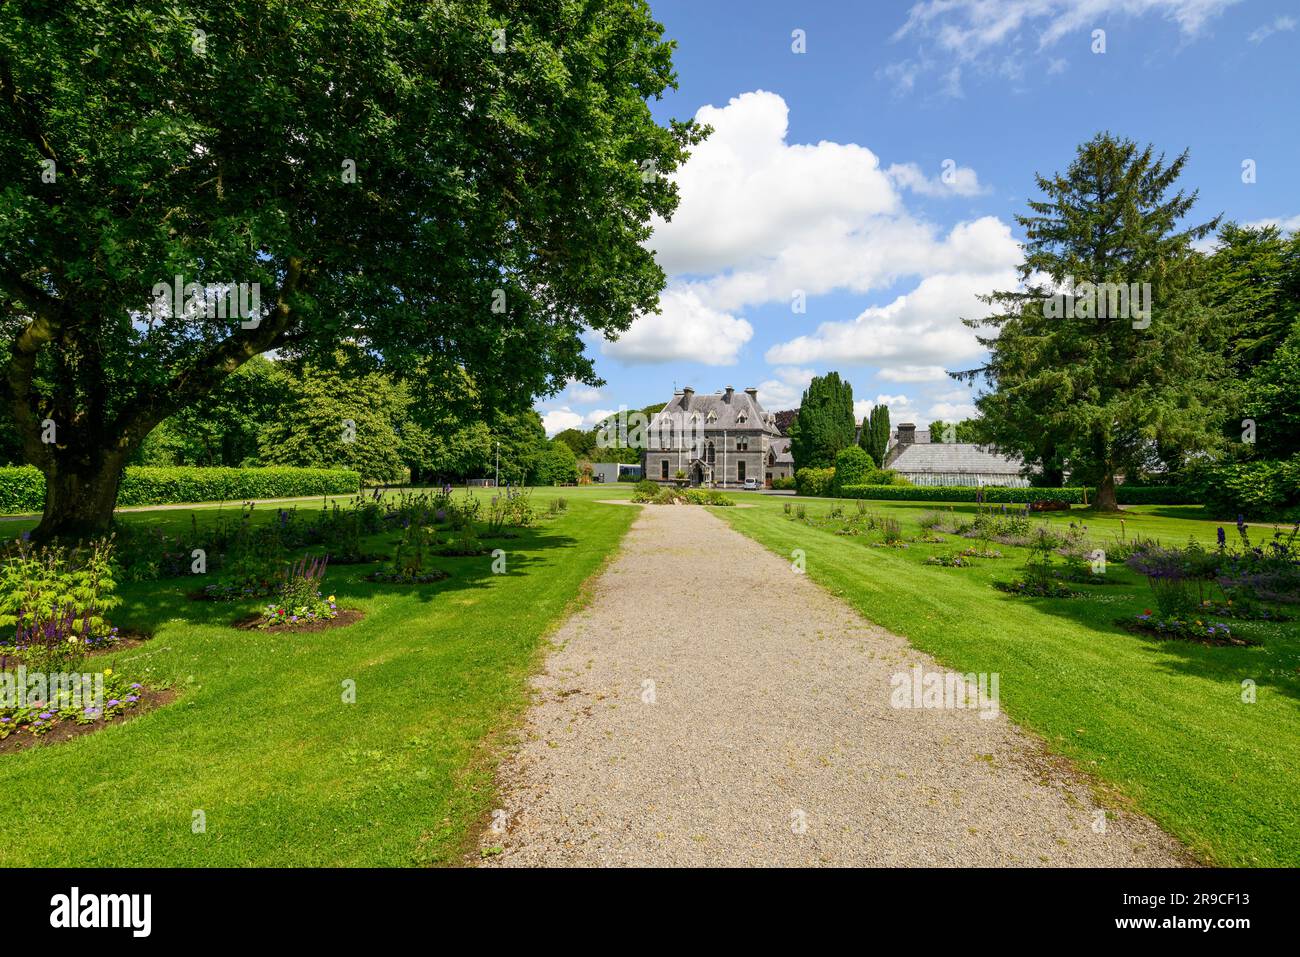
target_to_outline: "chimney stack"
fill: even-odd
[[[681,403],[681,408],[684,410],[688,410],[695,391],[691,386],[685,386],[683,390],[683,395]]]
[[[757,408],[758,403],[758,389],[755,387],[749,387],[744,390]]]
[[[735,390],[732,386],[728,385],[725,390],[724,402],[730,404]]]
[[[897,443],[900,447],[908,445],[915,444],[916,438],[916,427],[914,423],[900,423],[897,430]]]

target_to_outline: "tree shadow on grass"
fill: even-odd
[[[490,553],[479,556],[429,556],[427,566],[448,572],[450,577],[432,583],[416,585],[367,581],[365,576],[382,567],[382,563],[330,566],[323,583],[326,593],[335,595],[341,607],[352,600],[397,595],[416,598],[422,603],[432,603],[452,593],[489,587],[495,580],[521,578],[537,573],[552,563],[548,556],[534,553],[579,547],[579,539],[542,527],[519,530],[519,537],[499,540],[484,539],[484,547],[505,550],[504,570],[493,572],[494,558]],[[236,601],[210,601],[191,598],[215,577],[194,575],[151,582],[127,583],[118,586],[123,601],[110,617],[123,632],[153,635],[166,622],[180,619],[192,625],[229,627],[273,601],[274,596]],[[376,547],[379,535],[367,540],[367,547]],[[294,553],[316,552],[320,549],[302,549]],[[388,550],[387,535],[383,547]]]
[[[1079,586],[1088,597],[1072,599],[1043,599],[1002,596],[1008,601],[1030,601],[1036,609],[1050,615],[1067,619],[1082,627],[1137,643],[1154,659],[1158,667],[1168,672],[1235,684],[1250,678],[1258,688],[1268,687],[1300,702],[1300,621],[1272,622],[1213,618],[1229,624],[1233,634],[1258,643],[1250,646],[1210,645],[1179,639],[1160,639],[1153,635],[1128,631],[1113,621],[1154,608],[1144,584],[1139,589],[1131,586]],[[1112,594],[1127,600],[1098,605],[1091,596]],[[1300,607],[1289,611],[1300,619]]]

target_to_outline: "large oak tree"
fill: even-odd
[[[292,360],[327,355],[346,339],[393,374],[464,372],[487,408],[516,407],[573,379],[596,382],[579,335],[589,329],[613,336],[655,305],[665,278],[645,246],[652,215],[670,216],[677,200],[670,175],[701,132],[690,123],[656,124],[646,103],[673,84],[671,48],[642,0],[90,0],[61,4],[15,0],[0,6],[0,149],[6,176],[0,191],[0,327],[3,394],[28,459],[45,473],[48,489],[40,537],[97,533],[110,523],[121,468],[158,422],[208,393],[251,357],[273,350]],[[153,288],[176,277],[210,291],[231,283],[258,283],[262,313],[246,322],[153,308]]]

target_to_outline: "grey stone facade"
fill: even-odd
[[[738,392],[731,387],[717,393],[698,395],[688,386],[674,394],[673,399],[652,418],[647,429],[643,463],[645,478],[671,485],[683,475],[689,484],[725,488],[740,488],[746,479],[756,479],[766,486],[773,478],[793,476],[793,463],[789,455],[788,442],[777,430],[774,415],[762,409],[754,387]]]

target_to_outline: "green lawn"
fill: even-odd
[[[1013,720],[1038,733],[1055,749],[1124,794],[1207,861],[1225,865],[1299,865],[1300,852],[1300,624],[1233,623],[1234,630],[1263,642],[1255,648],[1209,647],[1183,642],[1157,642],[1118,629],[1112,620],[1152,605],[1144,580],[1121,565],[1109,564],[1107,573],[1125,585],[1083,586],[1096,600],[1048,600],[1013,597],[989,587],[992,579],[1012,579],[1026,551],[998,545],[1007,557],[964,569],[922,565],[928,554],[952,552],[974,543],[951,535],[944,545],[913,544],[905,551],[870,546],[880,536],[847,537],[790,520],[782,512],[783,501],[804,502],[810,519],[828,513],[828,500],[736,496],[757,508],[713,510],[738,529],[784,557],[803,548],[808,576],[852,603],[865,617],[905,637],[955,671],[1000,673],[1002,706]],[[1135,507],[1124,517],[1125,535],[1138,533],[1173,543],[1215,540],[1216,523],[1199,520],[1198,508]],[[1077,510],[1051,516],[1052,522],[1084,521],[1092,538],[1104,543],[1120,533],[1119,519]],[[901,519],[909,536],[919,532],[918,519],[932,504],[870,502],[871,511]],[[1257,682],[1258,702],[1242,703],[1241,682],[1248,678]]]
[[[582,594],[582,586],[614,549],[638,511],[593,504],[599,493],[565,491],[570,510],[501,545],[507,550],[507,575],[492,575],[489,557],[434,559],[454,577],[414,589],[359,581],[372,566],[333,566],[325,581],[342,606],[364,609],[365,620],[345,628],[293,635],[238,631],[228,625],[258,605],[190,602],[193,579],[125,585],[116,623],[155,632],[155,638],[138,648],[94,661],[155,684],[169,682],[181,692],[176,702],[118,725],[71,741],[0,756],[0,795],[10,812],[0,816],[0,866],[247,865],[421,865],[456,862],[493,804],[494,743],[515,724],[527,699],[527,677],[535,670],[543,637]],[[188,510],[127,515],[126,521],[176,527],[190,523]],[[356,682],[356,704],[342,703],[342,681]],[[192,833],[193,811],[206,814],[206,833]],[[32,522],[3,525],[3,535],[17,534]],[[555,492],[539,491],[534,498],[542,506]],[[215,510],[196,511],[207,522]]]

